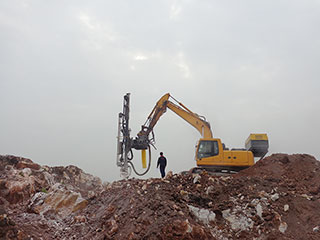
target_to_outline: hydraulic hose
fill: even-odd
[[[150,146],[148,146],[149,156],[149,162],[146,170],[142,173],[138,173],[135,168],[132,162],[130,161],[127,162],[131,165],[131,166],[136,175],[141,176],[145,175],[150,169],[151,163],[151,151]]]

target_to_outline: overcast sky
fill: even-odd
[[[159,98],[168,92],[195,112],[205,116],[210,123],[215,137],[219,137],[228,147],[243,147],[245,140],[251,132],[267,132],[270,142],[269,155],[273,153],[308,153],[320,160],[320,149],[319,144],[320,124],[320,0],[260,0],[235,0],[225,1],[203,0],[163,0],[157,1],[139,0],[135,1],[125,0],[109,1],[105,0],[79,1],[1,0],[0,8],[0,154],[9,154],[27,157],[42,165],[75,165],[105,181],[119,180],[119,170],[116,166],[116,144],[118,113],[122,111],[123,97],[127,92],[131,92],[130,128],[134,137]],[[155,128],[157,148],[152,154],[152,167],[146,177],[160,177],[155,162],[162,150],[169,161],[167,169],[176,173],[194,167],[194,146],[200,136],[197,131],[169,110],[160,120]],[[141,166],[140,153],[135,152],[134,165]]]

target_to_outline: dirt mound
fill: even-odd
[[[0,201],[4,201],[0,208],[0,239],[79,239],[272,239],[320,239],[320,163],[310,155],[298,155],[275,154],[260,161],[252,167],[237,174],[225,176],[211,176],[206,173],[198,174],[170,174],[164,179],[151,179],[143,180],[133,179],[117,181],[104,186],[92,176],[73,166],[64,168],[34,167],[18,168],[20,162],[35,163],[14,157],[1,157],[0,172]],[[22,195],[22,199],[16,198],[11,202],[9,186],[11,182],[24,182],[24,188],[17,188]],[[20,176],[20,172],[27,173],[29,178]]]

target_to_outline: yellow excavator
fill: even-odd
[[[168,93],[161,97],[149,115],[145,123],[135,139],[130,139],[129,127],[129,93],[125,97],[124,112],[119,114],[118,149],[118,155],[117,162],[118,166],[122,167],[122,173],[129,164],[138,175],[143,175],[150,169],[151,156],[150,145],[154,147],[155,141],[153,129],[162,115],[166,112],[167,108],[171,110],[199,131],[201,137],[197,143],[195,156],[197,167],[193,171],[205,170],[210,172],[219,171],[238,171],[254,165],[254,157],[258,157],[263,158],[268,151],[269,144],[267,134],[263,133],[258,133],[250,134],[245,143],[245,148],[241,149],[234,149],[228,150],[219,138],[214,138],[209,124],[204,117],[193,112]],[[132,149],[142,150],[142,161],[146,168],[145,150],[149,149],[149,165],[147,170],[142,174],[137,173],[131,161],[133,157]],[[128,131],[124,130],[127,126]],[[129,173],[127,171],[124,175]]]

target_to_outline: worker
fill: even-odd
[[[160,169],[161,177],[164,178],[165,176],[165,170],[167,163],[167,159],[163,156],[163,152],[160,152],[160,157],[158,158],[157,167],[158,168],[160,164]]]

